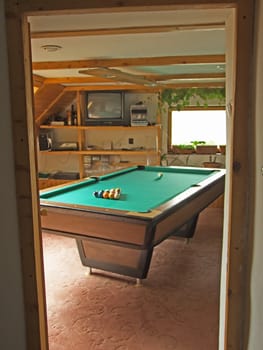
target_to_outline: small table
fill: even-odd
[[[154,247],[171,236],[192,237],[194,233],[199,213],[224,192],[225,169],[217,169],[182,167],[136,166],[98,177],[85,179],[69,184],[64,184],[53,189],[44,190],[40,191],[41,222],[42,230],[48,232],[72,237],[76,239],[80,257],[83,264],[90,267],[142,279],[147,277]],[[94,197],[94,192],[114,188],[121,188],[121,194],[119,199],[107,199]]]

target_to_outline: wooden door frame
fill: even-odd
[[[122,2],[114,0],[89,1],[81,0],[29,0],[23,0],[19,1],[5,0],[6,12],[7,40],[8,49],[12,123],[13,129],[13,142],[15,153],[15,162],[20,241],[22,257],[24,300],[26,319],[27,343],[27,349],[31,350],[39,349],[44,350],[48,349],[43,263],[40,225],[36,159],[35,132],[34,128],[32,87],[29,32],[27,26],[27,15],[46,15],[50,11],[62,11],[69,14],[75,11],[89,11],[104,12],[138,10],[161,10],[187,8],[195,9],[210,8],[237,8],[236,77],[234,89],[235,97],[233,104],[234,116],[234,125],[228,172],[230,187],[228,197],[229,201],[228,246],[228,261],[226,291],[226,308],[225,349],[242,349],[245,343],[244,335],[246,326],[245,321],[245,296],[247,255],[246,250],[248,232],[252,220],[249,214],[249,209],[253,203],[253,196],[247,196],[247,188],[251,189],[253,184],[249,176],[249,171],[253,157],[249,157],[250,147],[253,136],[249,123],[252,119],[248,118],[250,114],[250,88],[248,83],[251,79],[253,31],[253,20],[254,0],[209,0],[123,0]]]

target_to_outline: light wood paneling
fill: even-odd
[[[59,69],[66,68],[70,69],[74,68],[77,69],[84,68],[111,67],[141,66],[150,64],[156,66],[162,65],[177,64],[194,64],[198,63],[202,64],[207,63],[214,63],[219,64],[225,62],[225,55],[214,55],[200,56],[181,56],[153,57],[131,58],[94,59],[90,59],[81,61],[76,61],[36,62],[32,64],[34,70],[53,69]]]
[[[76,98],[76,92],[72,91],[64,91],[64,87],[61,85],[44,85],[36,92],[34,100],[35,110],[35,119],[37,124],[44,122],[47,116],[54,115],[58,115],[63,112],[65,108],[71,104]]]

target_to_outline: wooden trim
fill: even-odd
[[[158,82],[175,79],[178,80],[204,79],[225,79],[225,73],[197,73],[193,74],[174,74],[162,75],[144,74],[144,78],[154,80]],[[94,83],[111,82],[111,78],[106,78],[91,76],[85,77],[66,77],[48,78],[38,77],[42,79],[41,84],[81,84],[90,83],[88,84]],[[37,85],[34,83],[35,87]],[[38,83],[38,80],[35,81]]]
[[[78,85],[66,86],[64,91],[91,91],[102,90],[136,90],[136,92],[147,92],[145,93],[154,92],[158,92],[162,89],[168,88],[175,89],[186,88],[190,88],[194,87],[197,88],[208,88],[225,87],[225,83],[221,82],[215,83],[217,82],[210,82],[208,83],[185,83],[171,84],[167,84],[159,86],[158,85],[154,87],[142,85],[134,84],[115,84],[103,85],[103,87],[100,85],[92,85],[86,86]]]
[[[16,12],[21,14],[34,15],[47,15],[54,14],[53,10],[58,13],[60,10],[62,14],[93,13],[103,13],[122,12],[139,11],[143,12],[152,11],[170,10],[191,9],[222,9],[235,7],[239,0],[217,0],[217,3],[207,0],[143,0],[143,2],[131,0],[126,0],[120,4],[119,1],[113,0],[101,0],[98,5],[97,1],[90,1],[88,5],[86,0],[64,0],[62,3],[58,0],[54,1],[50,0],[45,1],[39,0],[32,1],[22,0],[14,5],[11,0],[7,0],[6,5],[7,13],[12,12]]]
[[[246,302],[246,293],[249,288],[247,279],[248,267],[248,250],[249,242],[253,236],[251,225],[253,221],[253,217],[248,214],[253,212],[254,179],[250,172],[253,167],[253,156],[251,156],[254,144],[252,126],[254,122],[251,112],[252,89],[251,86],[252,81],[251,68],[254,64],[253,57],[253,17],[255,2],[254,0],[244,0],[238,1],[237,18],[236,67],[235,94],[236,98],[233,102],[233,132],[231,161],[232,159],[231,185],[232,195],[230,199],[231,213],[231,218],[229,222],[229,230],[230,234],[229,238],[228,261],[228,295],[226,315],[227,320],[226,331],[226,349],[246,349],[245,329],[249,327],[249,319],[246,314],[245,310]],[[242,144],[239,140],[243,140]]]
[[[77,115],[78,126],[82,125],[82,124],[81,117],[82,119],[81,112],[81,95],[80,91],[77,91],[76,103]],[[84,129],[82,129],[78,128],[77,138],[78,140],[79,150],[83,150],[85,148],[83,148],[85,140],[84,133]],[[82,155],[78,157],[79,169],[79,174],[80,178],[83,178],[84,176],[84,166],[83,155]]]
[[[171,143],[172,137],[171,132],[172,134],[172,125],[171,120],[172,114],[172,110],[170,110],[168,111],[168,115],[167,132],[167,152],[169,152],[171,148]]]
[[[195,55],[191,56],[177,56],[155,57],[143,57],[123,58],[101,59],[92,59],[72,61],[60,61],[38,62],[33,62],[32,66],[34,70],[59,69],[81,69],[103,67],[120,67],[152,65],[158,66],[162,65],[179,64],[201,64],[208,63],[220,64],[225,63],[225,55]]]
[[[109,35],[137,34],[148,33],[162,33],[174,31],[193,30],[191,31],[199,30],[197,31],[212,29],[224,29],[224,23],[219,22],[217,23],[192,24],[172,25],[148,26],[127,27],[115,28],[103,28],[84,30],[58,31],[31,32],[31,39],[47,38],[70,37],[92,36]]]
[[[101,91],[102,89],[106,91],[107,90],[136,90],[136,92],[150,92],[148,91],[154,92],[154,91],[158,92],[160,89],[160,87],[147,87],[142,85],[132,84],[112,84],[108,85],[102,85],[104,86],[99,85],[79,86],[66,86],[64,90],[65,91],[94,91],[96,90]]]
[[[44,82],[44,84],[48,85],[49,84],[73,84],[98,83],[111,82],[111,80],[106,78],[96,77],[92,76],[88,76],[86,77],[67,77],[47,78],[43,78]]]
[[[167,141],[167,148],[168,152],[170,150],[172,145],[171,142],[172,136],[171,138],[172,132],[172,124],[171,120],[172,116],[172,112],[176,110],[175,108],[170,108],[168,114],[168,128],[167,132],[168,136]],[[188,106],[184,107],[184,110],[194,110],[192,111],[199,110],[224,110],[227,108],[224,106],[210,106],[206,107],[202,106]]]
[[[219,106],[220,105],[216,106],[210,106],[206,107],[202,106],[188,106],[184,107],[184,110],[194,110],[192,111],[197,110],[224,110],[226,109],[225,105]],[[173,111],[176,109],[171,108],[171,111]]]
[[[26,339],[27,343],[26,348],[29,350],[42,349],[48,349],[48,343],[43,263],[42,250],[42,244],[40,232],[39,201],[37,181],[36,156],[36,144],[35,129],[33,111],[33,89],[32,70],[30,62],[30,46],[28,24],[24,17],[15,15],[6,17],[10,85],[11,107],[13,134],[15,171],[16,177],[17,209],[18,210],[21,260],[22,267]],[[24,343],[20,345],[24,348]]]
[[[225,82],[218,82],[212,81],[214,82],[202,82],[204,83],[199,82],[183,83],[185,82],[178,83],[164,84],[163,83],[161,87],[164,88],[176,89],[177,88],[208,88],[225,87]]]
[[[155,79],[157,81],[161,81],[173,79],[180,80],[200,79],[209,79],[214,78],[212,79],[218,78],[225,79],[225,73],[188,73],[186,74],[181,74],[155,75],[143,75],[147,78]]]

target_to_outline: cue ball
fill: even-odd
[[[120,197],[120,193],[116,192],[114,195],[114,199],[119,199]]]

